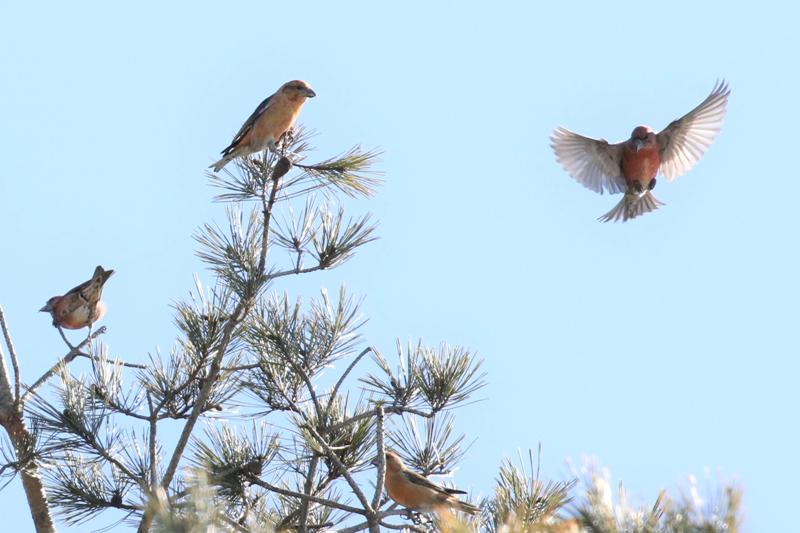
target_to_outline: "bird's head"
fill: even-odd
[[[629,142],[633,148],[637,152],[643,148],[648,146],[656,142],[655,134],[651,128],[647,126],[637,126],[632,133]]]
[[[59,296],[54,296],[49,299],[43,307],[39,309],[39,312],[48,312],[52,314],[55,310],[55,306],[61,297]]]
[[[404,466],[402,461],[398,455],[390,451],[385,453],[385,462],[387,470],[396,471],[402,470]],[[378,466],[378,458],[376,457],[372,462],[373,465]]]
[[[299,98],[312,98],[316,96],[316,94],[306,82],[301,80],[293,80],[286,83],[281,87],[280,91],[293,100]]]
[[[387,469],[393,471],[398,471],[403,469],[404,465],[401,459],[398,455],[390,451],[385,453],[385,457]]]

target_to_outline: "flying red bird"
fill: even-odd
[[[459,490],[440,486],[430,481],[423,476],[406,468],[399,456],[392,452],[386,452],[385,457],[386,464],[385,481],[386,489],[392,500],[405,507],[419,512],[436,512],[440,514],[447,513],[452,508],[473,515],[478,513],[480,509],[468,503],[460,501],[455,495],[466,493]]]
[[[726,82],[722,80],[716,84],[709,96],[699,105],[681,118],[674,121],[657,134],[648,126],[637,126],[627,141],[615,144],[582,136],[562,127],[557,128],[550,139],[557,160],[570,175],[584,186],[601,194],[608,192],[613,194],[624,192],[623,199],[610,211],[597,219],[604,222],[622,220],[623,222],[654,210],[663,204],[650,193],[656,184],[656,176],[659,171],[670,181],[690,170],[711,144],[719,132],[726,113],[727,102],[730,91]]]
[[[69,329],[80,329],[89,326],[104,316],[106,309],[105,304],[100,301],[104,284],[114,272],[113,270],[104,270],[102,266],[97,266],[91,279],[73,288],[62,296],[55,296],[49,299],[46,304],[38,311],[50,313],[53,319],[53,325]]]
[[[284,84],[272,95],[266,98],[256,109],[245,122],[229,146],[221,152],[223,156],[220,160],[210,166],[215,172],[219,172],[228,162],[238,157],[245,156],[269,148],[272,152],[277,153],[276,144],[282,135],[293,126],[307,98],[315,97],[317,95],[306,82],[301,80],[293,80]]]

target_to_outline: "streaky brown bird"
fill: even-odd
[[[104,285],[115,270],[104,270],[102,266],[97,266],[91,279],[71,289],[63,295],[51,297],[39,311],[51,313],[53,325],[68,329],[80,329],[89,326],[103,317],[107,311],[104,303],[100,301]]]

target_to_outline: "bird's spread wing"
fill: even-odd
[[[687,172],[700,158],[719,132],[726,113],[727,100],[730,93],[727,83],[723,80],[717,84],[707,98],[698,106],[681,118],[674,121],[657,135],[662,174],[670,181]]]
[[[624,192],[627,188],[621,169],[622,144],[611,145],[603,139],[598,140],[582,136],[562,127],[558,127],[551,137],[551,146],[555,153],[557,160],[568,173],[581,184],[590,189],[601,194],[605,192],[614,193]]]
[[[417,473],[413,472],[409,470],[405,470],[403,474],[407,480],[414,484],[430,489],[443,494],[447,495],[449,494],[446,489],[432,482],[423,476]]]
[[[252,114],[250,115],[234,138],[230,145],[221,152],[223,155],[227,155],[230,151],[238,145],[245,136],[253,127],[258,118],[267,110],[274,101],[274,94],[262,101]]]

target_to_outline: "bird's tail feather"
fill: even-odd
[[[479,508],[471,504],[458,500],[454,500],[454,508],[461,511],[471,515],[475,515],[481,512]]]
[[[208,167],[208,168],[212,168],[214,172],[219,172],[226,164],[232,160],[235,156],[231,154],[227,154],[219,160]]]
[[[655,210],[664,204],[655,198],[650,191],[646,191],[642,196],[637,193],[626,193],[620,202],[611,210],[597,219],[602,222],[617,221],[627,222],[626,221]]]
[[[105,270],[102,266],[98,265],[95,270],[93,276],[93,280],[98,281],[101,286],[109,279],[114,272],[114,269]]]

